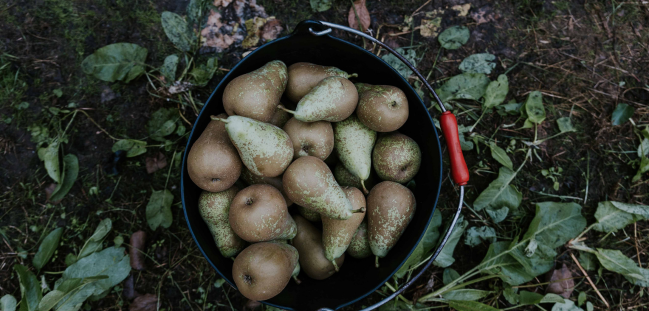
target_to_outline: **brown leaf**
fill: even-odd
[[[571,271],[567,267],[564,263],[562,267],[559,271],[558,269],[552,270],[546,274],[546,281],[551,283],[546,287],[546,293],[552,293],[557,294],[567,299],[570,297],[574,289],[574,282]]]
[[[269,17],[266,23],[263,27],[261,31],[261,37],[266,41],[270,41],[276,39],[283,29],[279,20],[276,19],[271,17],[270,19]]]
[[[166,167],[167,163],[165,155],[163,153],[159,152],[155,157],[147,157],[145,161],[146,163],[146,169],[148,174],[151,174],[162,168]]]
[[[248,300],[244,306],[243,309],[243,311],[253,311],[257,309],[261,306],[261,303],[257,301],[252,300]]]
[[[233,0],[214,0],[213,5],[216,7],[222,6],[224,8],[228,6]]]
[[[362,27],[362,31],[366,31],[370,27],[371,21],[370,15],[367,9],[365,0],[356,0],[351,8],[350,8],[348,16],[348,22],[350,27],[355,29],[359,29],[358,21],[360,18],[360,23]],[[358,19],[357,18],[356,14],[358,14]],[[356,10],[353,9],[356,8]]]
[[[45,188],[46,196],[47,201],[49,201],[52,195],[56,189],[57,185],[56,183],[52,183],[47,187]],[[56,204],[61,203],[62,199],[60,200],[51,202],[49,203]]]
[[[490,5],[486,5],[470,13],[471,16],[478,25],[492,21],[494,21],[494,13],[492,8]]]
[[[137,297],[130,306],[129,309],[131,311],[156,311],[157,307],[158,299],[156,295],[150,294],[145,294],[145,295]]]
[[[417,300],[423,295],[428,293],[431,292],[434,286],[434,278],[435,274],[431,274],[429,279],[425,287],[418,290],[414,293],[413,298],[413,304],[416,304]]]
[[[223,51],[232,45],[235,41],[239,41],[243,40],[243,36],[237,33],[233,33],[233,25],[225,24],[221,21],[221,14],[217,11],[211,10],[206,23],[206,27],[201,31],[201,41],[203,42],[203,46],[214,48],[217,53]]]
[[[133,269],[138,270],[145,270],[146,268],[144,254],[143,254],[146,241],[146,233],[140,230],[132,234],[130,238],[130,243],[131,247],[129,252],[130,258],[130,264]]]
[[[134,281],[134,277],[132,274],[124,281],[123,286],[123,291],[122,295],[128,300],[132,300],[140,295],[135,289]]]

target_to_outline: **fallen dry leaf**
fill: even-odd
[[[145,160],[146,169],[148,174],[151,174],[165,167],[166,167],[167,163],[166,157],[163,153],[159,152],[155,157],[147,157]]]
[[[135,290],[134,280],[134,276],[132,274],[124,281],[123,286],[123,294],[122,292],[123,297],[130,301],[139,296],[141,295]]]
[[[365,32],[370,27],[371,21],[370,15],[367,9],[365,0],[356,0],[351,8],[350,8],[348,16],[348,23],[351,28],[357,29]],[[362,30],[359,28],[358,19],[360,18],[360,23],[362,27]],[[358,18],[357,20],[356,14],[358,14]]]
[[[494,21],[494,15],[492,7],[490,5],[486,5],[474,11],[471,14],[471,16],[478,25],[492,21]]]
[[[145,294],[145,295],[137,297],[130,306],[129,309],[131,311],[157,311],[157,305],[158,299],[156,295],[150,294]]]
[[[193,86],[193,84],[188,82],[182,81],[177,81],[169,88],[168,92],[171,94],[175,94],[184,92],[190,90]]]
[[[130,238],[130,245],[131,245],[129,253],[130,257],[130,264],[133,269],[142,271],[146,269],[145,261],[143,252],[145,247],[146,239],[146,233],[140,230],[132,234]]]
[[[431,20],[423,19],[421,21],[420,34],[424,37],[436,37],[440,32],[440,30],[442,19],[441,17],[437,17]]]
[[[213,5],[216,7],[224,7],[224,8],[228,6],[232,1],[233,0],[214,0]]]
[[[265,40],[267,42],[276,39],[283,30],[283,28],[281,25],[280,21],[273,17],[269,17],[266,23],[263,27],[261,31],[261,38]]]
[[[47,201],[49,201],[52,195],[56,189],[57,185],[56,183],[52,183],[47,187],[45,188],[46,196]],[[49,203],[56,204],[61,203],[62,199],[60,200],[51,202]]]
[[[467,16],[468,13],[471,7],[471,4],[469,3],[465,3],[467,4],[460,5],[456,5],[450,8],[458,12],[458,16],[461,17]]]
[[[234,42],[243,40],[243,36],[236,32],[233,25],[225,24],[221,21],[221,14],[217,11],[211,10],[206,25],[207,25],[201,32],[201,41],[203,42],[203,46],[213,48],[218,53],[223,51],[231,46]],[[237,24],[236,22],[232,22],[232,24]]]
[[[570,297],[574,289],[574,282],[571,271],[567,268],[566,264],[563,264],[561,269],[550,270],[546,276],[546,281],[551,283],[546,287],[546,293],[552,293],[557,294],[567,299]]]
[[[247,49],[252,48],[258,44],[260,40],[260,36],[261,28],[266,24],[266,19],[258,17],[253,18],[245,21],[245,26],[247,30],[247,35],[242,42],[242,48]]]
[[[392,36],[390,35],[395,33],[395,32],[391,30],[388,33],[383,35],[381,41],[383,42],[391,48],[395,49],[400,47],[400,45],[398,42],[398,36]]]

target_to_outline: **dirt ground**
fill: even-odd
[[[114,229],[106,241],[143,229],[148,235],[145,252],[159,264],[148,261],[146,270],[133,272],[137,292],[160,295],[162,310],[252,310],[244,297],[227,285],[215,289],[216,274],[200,254],[187,228],[180,201],[180,171],[175,163],[148,175],[144,159],[162,153],[168,161],[184,151],[186,135],[169,146],[149,147],[143,156],[115,159],[112,137],[147,138],[145,124],[159,107],[178,108],[190,124],[197,118],[191,108],[155,95],[144,75],[131,83],[107,83],[90,77],[81,71],[81,61],[100,47],[117,42],[133,42],[148,49],[147,62],[158,68],[166,56],[175,52],[160,25],[160,15],[164,10],[184,15],[187,0],[94,0],[5,0],[0,5],[0,95],[0,234],[0,296],[9,293],[20,298],[20,286],[11,266],[17,263],[29,263],[45,233],[55,227],[66,227],[62,243],[46,271],[61,271],[66,268],[64,254],[78,250],[102,218],[112,217]],[[548,118],[538,130],[539,139],[556,134],[556,119],[570,115],[577,131],[541,143],[537,152],[513,183],[523,194],[522,216],[503,228],[514,235],[527,227],[534,214],[534,202],[553,200],[582,204],[584,216],[592,223],[598,202],[608,200],[649,204],[649,175],[632,183],[637,167],[637,139],[632,122],[612,127],[611,116],[619,102],[636,108],[632,120],[637,125],[649,123],[649,4],[645,1],[559,1],[527,0],[513,1],[449,0],[444,1],[370,0],[366,3],[371,17],[371,28],[379,32],[379,37],[393,47],[415,46],[420,59],[416,67],[437,85],[460,72],[457,65],[470,54],[488,52],[498,57],[492,78],[506,72],[510,83],[507,101],[523,102],[531,90],[541,90]],[[76,114],[65,149],[79,158],[79,176],[69,194],[59,203],[48,202],[46,189],[52,182],[37,155],[30,128],[51,123],[50,107],[65,109],[73,102],[87,114]],[[306,0],[257,0],[267,13],[281,21],[284,28],[282,35],[290,33],[301,19],[317,19],[346,25],[350,2],[334,0],[331,10],[315,14]],[[419,31],[403,30],[404,17],[417,11],[428,12],[444,7],[441,29],[460,24],[471,29],[470,41],[457,50],[441,50],[437,37],[422,37]],[[483,146],[464,153],[471,175],[465,202],[472,202],[497,175],[498,165]],[[510,125],[519,119],[518,115],[485,114],[473,133],[503,141],[533,138],[535,130]],[[623,309],[647,304],[646,290],[630,291],[622,276],[604,271],[601,279],[606,285],[604,293],[612,308]],[[147,225],[145,210],[151,191],[167,187],[175,197],[172,209],[173,223],[169,229],[152,231]],[[615,239],[624,245],[625,253],[647,265],[649,223],[642,221]],[[204,102],[226,72],[238,62],[246,50],[235,45],[219,55],[219,70],[207,86],[194,91],[194,98]],[[455,251],[454,269],[461,272],[478,265],[489,245],[472,248],[459,243]],[[89,310],[125,310],[130,306],[119,285],[102,300],[89,302]],[[439,206],[445,216],[453,210],[458,198],[448,178],[444,178]],[[422,280],[402,294],[409,299],[431,279],[440,281],[442,269],[431,267]],[[458,113],[458,123],[470,126],[476,122],[469,112],[480,108],[475,102],[464,105],[468,113]],[[564,247],[558,250],[557,266],[565,263],[573,272],[579,270]],[[553,189],[553,180],[541,176],[541,169],[560,168],[558,191]],[[379,292],[345,310],[356,310],[382,298]],[[462,16],[448,7],[470,3],[469,15]],[[334,31],[334,35],[363,46],[361,39]],[[524,153],[510,154],[515,168],[523,162]],[[491,280],[477,284],[474,288],[493,289],[497,282]],[[590,291],[590,284],[579,278],[576,291]],[[415,14],[413,25],[420,25],[423,14]],[[592,298],[597,310],[607,308]],[[45,274],[45,281],[52,282],[56,276]],[[588,233],[588,239],[599,239],[598,234]],[[465,206],[466,218],[475,218]],[[69,121],[56,119],[63,128]]]

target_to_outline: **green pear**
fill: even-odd
[[[338,122],[333,124],[335,142],[334,147],[341,162],[349,172],[358,177],[361,181],[362,187],[366,194],[367,190],[363,182],[368,179],[371,171],[371,160],[372,150],[377,137],[377,133],[364,125],[355,114],[354,114],[342,122]]]
[[[361,259],[366,258],[372,255],[371,247],[370,247],[368,235],[368,228],[367,221],[363,221],[359,226],[356,231],[347,249],[347,253],[354,258]]]
[[[324,248],[322,241],[322,232],[301,216],[296,215],[295,220],[298,227],[298,233],[292,241],[292,245],[296,248],[299,254],[299,260],[301,268],[310,278],[317,280],[323,280],[333,275],[337,270],[332,262],[325,257]],[[344,261],[344,254],[335,260],[336,266],[341,268]]]
[[[200,214],[211,232],[217,247],[223,256],[229,258],[233,257],[246,247],[246,242],[239,237],[232,229],[229,223],[229,212],[232,201],[239,190],[236,185],[226,190],[216,193],[203,191],[199,197],[198,204]]]
[[[302,62],[292,64],[288,68],[288,81],[285,92],[288,99],[296,103],[301,99],[321,81],[326,77],[339,76],[346,78],[357,77],[357,74],[350,74],[338,68],[330,66],[322,66],[310,63]]]
[[[338,162],[335,167],[333,171],[334,176],[336,180],[341,187],[345,186],[358,188],[362,190],[362,186],[360,178],[350,173],[345,167],[342,163]],[[370,172],[369,178],[363,183],[367,188],[367,190],[371,190],[376,183],[376,177],[374,173]]]
[[[404,184],[412,180],[419,170],[421,163],[421,152],[419,147],[413,139],[396,131],[379,137],[374,148],[372,155],[372,161],[375,171],[382,180],[392,181]]]
[[[358,227],[365,217],[365,213],[356,213],[347,220],[340,220],[322,216],[323,232],[323,243],[325,250],[325,254],[326,258],[335,264],[335,259],[343,255],[347,249]],[[365,209],[366,202],[363,194],[359,189],[351,187],[342,187],[343,190],[350,201],[354,209]]]
[[[233,144],[236,148],[244,165],[254,174],[266,177],[275,177],[281,175],[291,162],[293,155],[293,145],[288,134],[278,127],[249,118],[238,116],[231,116],[225,119],[212,116],[212,120],[219,120],[226,123],[226,129]]]
[[[301,215],[308,220],[312,222],[320,222],[321,218],[320,214],[310,209],[297,205],[297,208],[300,215]]]
[[[315,87],[298,102],[295,111],[286,110],[294,114],[295,119],[305,122],[325,121],[334,122],[338,122],[346,119],[353,113],[356,108],[358,100],[358,94],[352,82],[343,77],[338,76],[328,77],[319,82]]]

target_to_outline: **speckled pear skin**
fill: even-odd
[[[293,158],[293,145],[288,135],[282,129],[270,124],[244,117],[236,116],[229,116],[226,121],[226,128],[231,141],[236,148],[243,163],[253,174],[268,177],[275,177],[281,175],[291,162]]]
[[[366,258],[372,255],[372,253],[369,242],[367,221],[363,221],[359,226],[356,231],[347,250],[347,254],[354,258],[361,259]]]
[[[232,229],[242,239],[252,243],[282,239],[292,239],[297,234],[297,227],[286,206],[285,200],[279,190],[269,185],[260,184],[250,186],[242,190],[234,197],[230,208],[229,219]]]
[[[281,97],[286,87],[288,79],[287,67],[283,62],[276,60],[268,63],[254,71],[237,77],[227,84],[223,94],[223,105],[226,112],[229,116],[237,115],[247,117],[264,122],[269,122],[275,113]]]
[[[299,215],[295,215],[295,220],[298,227],[298,233],[292,241],[292,245],[298,250],[301,269],[311,278],[317,280],[323,280],[333,275],[336,271],[331,261],[326,258],[323,244],[322,243],[322,233],[308,221]],[[345,255],[338,257],[335,261],[338,267],[342,268]]]
[[[298,213],[306,219],[312,222],[320,222],[321,220],[321,215],[318,213],[310,209],[297,205]]]
[[[288,81],[286,89],[286,94],[288,99],[296,103],[301,99],[322,80],[328,77],[334,76],[338,76],[346,78],[355,77],[356,73],[351,75],[344,71],[338,68],[330,66],[322,66],[310,63],[302,62],[291,64],[288,68]]]
[[[246,242],[236,235],[230,226],[229,221],[229,213],[231,202],[239,190],[235,185],[229,189],[216,193],[204,191],[200,194],[198,202],[199,212],[211,232],[218,249],[224,257],[230,258],[236,255],[245,248]]]
[[[325,121],[307,122],[300,121],[295,118],[290,118],[283,128],[283,129],[289,136],[293,144],[294,152],[294,158],[308,155],[317,157],[324,161],[332,153],[334,146],[334,136],[333,129],[330,122]]]
[[[337,219],[349,219],[352,215],[352,205],[341,188],[336,182],[334,177],[328,166],[321,159],[311,156],[305,156],[297,159],[289,166],[283,176],[283,183],[284,189],[289,198],[299,205],[312,210],[326,216]]]
[[[361,180],[356,176],[350,173],[341,162],[337,162],[335,167],[333,171],[334,176],[339,185],[342,187],[348,186],[349,187],[362,188]],[[371,171],[369,177],[364,183],[369,192],[376,183],[376,179],[375,175]]]
[[[269,123],[276,126],[280,128],[283,128],[286,123],[292,116],[289,112],[287,112],[284,110],[279,108],[279,106],[275,108],[275,112],[271,118],[268,122]],[[285,107],[291,109],[282,103],[281,103],[279,105],[286,106]]]
[[[219,192],[229,189],[239,178],[242,165],[241,160],[236,149],[232,144],[229,138],[223,122],[217,121],[211,121],[191,148],[187,160],[187,165],[188,173],[192,181],[199,187],[204,190],[212,192]],[[228,117],[224,114],[220,114],[219,117],[223,118]]]
[[[333,127],[335,140],[334,147],[338,155],[339,159],[348,171],[362,180],[367,180],[370,174],[372,149],[377,138],[377,133],[366,126],[361,122],[354,113],[348,118],[341,122],[334,123]]]
[[[285,193],[283,189],[283,184],[281,176],[275,177],[266,177],[260,176],[253,174],[250,170],[243,166],[241,172],[241,177],[248,185],[261,184],[265,184],[273,186],[281,192],[286,202],[287,206],[290,206],[294,203],[288,197]]]
[[[234,261],[232,273],[234,281],[242,295],[251,300],[258,301],[270,299],[280,293],[287,285],[295,268],[298,263],[298,254],[296,249],[292,246],[288,244],[270,242],[254,243],[240,253]]]
[[[356,85],[359,95],[359,101],[356,113],[361,121],[371,129],[378,132],[390,132],[398,130],[407,121],[409,114],[409,109],[407,97],[403,91],[396,87],[387,85],[372,85],[357,83]]]
[[[358,227],[365,217],[365,212],[361,213],[354,213],[353,216],[346,220],[333,219],[326,216],[322,217],[323,231],[323,245],[325,249],[325,257],[331,261],[343,255],[349,246]],[[351,187],[342,187],[343,190],[350,201],[354,209],[359,209],[366,206],[365,198],[363,194],[359,189]]]
[[[389,251],[397,242],[412,219],[416,208],[416,203],[414,195],[410,190],[401,184],[389,181],[385,181],[376,185],[370,193],[367,199],[367,214],[370,246],[373,254],[379,257],[385,257]]]
[[[382,180],[392,181],[404,184],[413,179],[420,169],[421,161],[421,151],[418,145],[412,138],[397,132],[393,132],[379,137],[374,148],[372,155],[372,161],[375,171]]]
[[[305,122],[325,121],[334,122],[338,122],[346,119],[355,111],[358,101],[358,94],[352,82],[343,77],[335,76],[326,78],[321,81],[307,94],[299,101],[294,112],[294,117],[299,120]]]

